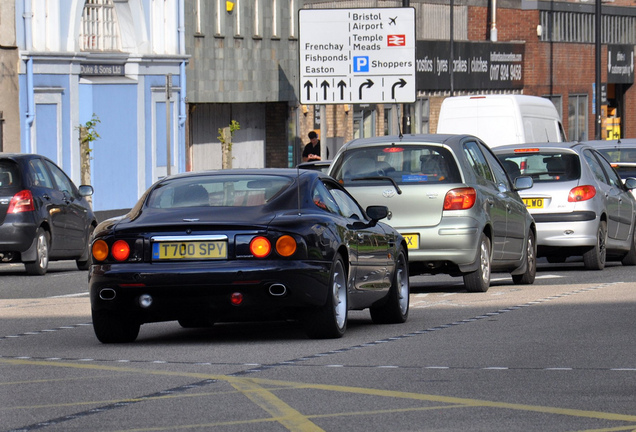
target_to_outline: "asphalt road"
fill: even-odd
[[[0,265],[0,430],[35,431],[367,431],[636,431],[636,269],[614,264],[599,272],[585,271],[578,262],[558,266],[541,262],[534,286],[513,286],[510,276],[497,274],[488,293],[465,293],[459,279],[442,276],[412,277],[411,311],[407,324],[374,326],[367,311],[351,313],[347,334],[338,340],[309,340],[293,322],[222,324],[209,329],[183,330],[176,322],[144,325],[135,344],[101,345],[92,332],[86,272],[77,271],[73,262],[59,262],[43,277],[27,277],[20,265]]]

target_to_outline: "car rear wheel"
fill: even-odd
[[[589,270],[601,270],[605,267],[606,259],[607,226],[605,221],[601,221],[597,233],[597,241],[595,246],[590,250],[584,253],[583,258],[585,268]]]
[[[378,306],[370,308],[371,317],[373,322],[377,324],[382,324],[403,323],[407,320],[409,309],[409,296],[410,292],[409,283],[408,264],[404,251],[400,249],[397,256],[396,266],[391,286],[385,302]]]
[[[33,262],[29,262],[25,263],[26,272],[31,275],[43,275],[47,272],[49,261],[49,237],[47,232],[43,228],[39,228],[36,232],[36,260]]]
[[[630,250],[626,256],[622,259],[621,263],[626,266],[632,266],[636,265],[636,225],[632,234]]]
[[[528,235],[527,245],[526,252],[526,256],[527,266],[526,271],[522,274],[512,275],[513,282],[516,284],[531,284],[534,282],[536,275],[536,244],[534,234],[531,229]]]
[[[308,313],[304,319],[305,331],[309,337],[318,339],[333,338],[339,338],[343,336],[346,330],[348,309],[347,288],[348,278],[343,261],[340,255],[337,255],[333,265],[328,287],[329,291],[327,297],[326,304]]]
[[[103,343],[126,343],[133,342],[137,337],[140,330],[140,324],[129,318],[109,311],[98,310],[92,309],[92,313],[93,329],[98,340]]]
[[[491,244],[489,238],[483,233],[482,233],[479,245],[479,264],[477,270],[463,275],[464,284],[468,292],[486,292],[488,289],[490,284],[491,268]]]

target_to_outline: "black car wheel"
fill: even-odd
[[[408,267],[407,260],[404,251],[400,249],[397,256],[396,267],[390,289],[385,302],[380,305],[370,308],[371,317],[373,322],[377,324],[382,324],[403,323],[407,320],[409,309],[409,295],[410,293]]]
[[[84,255],[80,259],[76,260],[76,264],[79,270],[88,270],[92,263],[92,251],[90,250],[90,246],[94,231],[95,227],[91,226],[87,240],[86,249]]]
[[[626,266],[632,266],[636,265],[636,225],[632,234],[631,239],[631,243],[630,250],[626,256],[622,259],[621,263]]]
[[[140,328],[140,324],[131,319],[121,315],[118,315],[109,311],[98,310],[92,309],[92,313],[93,329],[98,340],[103,343],[125,343],[132,342],[137,338]]]
[[[486,292],[488,289],[490,284],[491,268],[491,244],[489,238],[482,232],[479,247],[479,258],[478,256],[479,264],[477,270],[463,275],[464,284],[468,292]]]
[[[36,260],[33,262],[26,262],[25,265],[26,272],[31,275],[43,275],[47,272],[49,261],[49,237],[47,232],[43,228],[39,228],[36,232]]]
[[[347,289],[348,277],[341,255],[337,255],[333,265],[328,287],[329,291],[327,296],[327,300],[325,305],[308,313],[304,319],[305,331],[309,337],[318,339],[333,338],[339,338],[343,336],[346,330],[348,309]]]
[[[607,225],[605,221],[601,221],[598,228],[596,245],[591,249],[583,254],[584,267],[589,270],[600,270],[604,269],[606,261],[606,252],[607,230]]]
[[[534,282],[536,275],[536,246],[534,234],[531,230],[528,234],[527,244],[525,257],[527,262],[527,266],[526,271],[522,274],[512,275],[513,282],[516,284],[531,284]]]

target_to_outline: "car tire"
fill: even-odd
[[[137,337],[140,330],[140,324],[129,318],[107,311],[92,309],[92,317],[94,333],[99,341],[106,344],[111,343],[126,343],[133,342]]]
[[[36,260],[33,262],[26,262],[25,265],[26,272],[31,275],[45,275],[48,269],[49,259],[49,234],[41,227],[36,230]]]
[[[375,306],[370,308],[370,314],[373,322],[377,324],[390,324],[403,323],[407,320],[409,311],[409,297],[410,293],[408,267],[407,259],[404,251],[401,247],[397,255],[396,266],[393,276],[392,283],[385,301],[381,305]]]
[[[584,267],[589,270],[600,270],[604,269],[606,261],[607,225],[605,221],[601,221],[598,228],[596,245],[591,249],[583,254]]]
[[[90,250],[91,244],[92,239],[95,227],[91,225],[87,241],[87,246],[86,244],[87,252],[87,256],[86,260],[80,259],[76,260],[76,265],[79,270],[89,270],[92,263],[92,251]]]
[[[527,246],[525,253],[525,258],[527,262],[527,266],[526,271],[522,274],[512,275],[513,282],[516,284],[526,285],[533,284],[536,276],[536,251],[537,249],[534,234],[531,229],[528,234]]]
[[[630,251],[625,255],[621,261],[622,264],[626,266],[632,266],[636,265],[636,226],[634,227],[634,231],[632,234],[631,240]]]
[[[479,254],[478,258],[479,264],[477,270],[463,275],[464,285],[468,292],[486,292],[490,286],[491,268],[492,253],[491,252],[491,244],[489,238],[482,232],[479,244]]]
[[[346,331],[348,316],[348,300],[347,295],[348,275],[343,260],[340,255],[337,255],[333,264],[328,286],[328,293],[326,303],[322,306],[307,313],[304,320],[305,332],[311,338],[317,339],[338,338],[342,337]]]

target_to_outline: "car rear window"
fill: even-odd
[[[14,189],[21,188],[21,180],[19,174],[19,169],[16,163],[12,161],[5,160],[0,162],[0,189]]]
[[[532,177],[535,183],[546,182],[555,182],[570,181],[579,179],[581,174],[579,157],[576,153],[564,152],[544,152],[537,151],[533,152],[518,152],[502,154],[498,152],[497,156],[502,163],[508,174],[513,180],[520,175]]]
[[[630,177],[636,177],[636,148],[610,148],[606,149],[597,149],[611,164],[618,173],[623,179]]]
[[[389,177],[399,184],[432,183],[456,183],[461,182],[461,176],[455,160],[450,150],[445,147],[430,145],[388,145],[386,146],[375,146],[347,151],[339,164],[331,175],[338,180],[342,180],[345,184],[355,181],[357,185],[364,182],[368,179],[380,177]],[[377,183],[372,180],[367,181]]]
[[[291,184],[292,179],[280,176],[246,175],[220,175],[216,176],[206,176],[175,179],[158,185],[149,195],[147,199],[148,206],[153,208],[214,207],[238,207],[263,205],[277,196]]]

